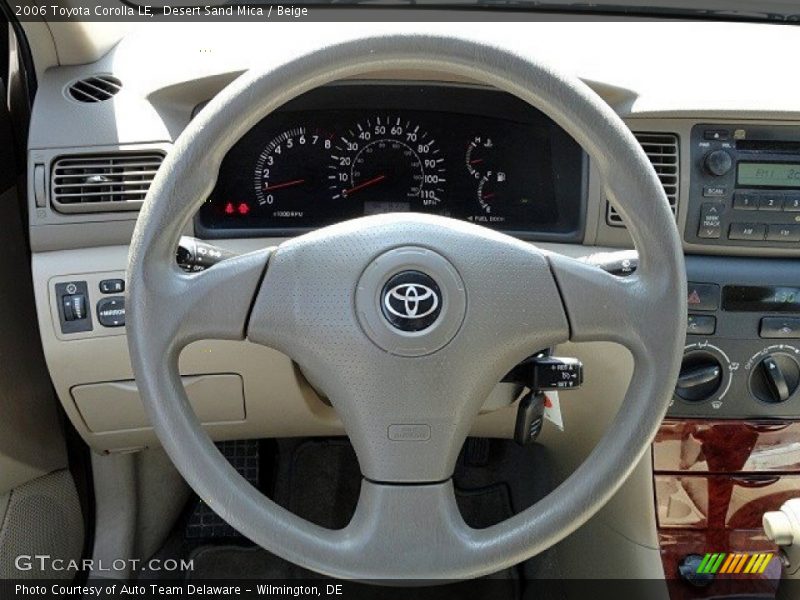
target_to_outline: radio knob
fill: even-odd
[[[766,355],[754,368],[750,380],[750,390],[755,397],[764,402],[771,403],[780,403],[789,399],[797,390],[800,385],[800,365],[789,355],[780,353]]]
[[[709,174],[716,176],[722,176],[728,173],[733,166],[733,160],[730,154],[723,150],[714,150],[706,155],[704,161],[704,165]]]

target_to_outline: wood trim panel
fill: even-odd
[[[764,512],[778,509],[788,499],[800,497],[800,421],[756,421],[665,420],[653,445],[655,502],[661,557],[672,600],[723,598],[745,595],[775,596],[783,569],[781,562],[775,557],[762,575],[718,575],[708,587],[695,587],[680,579],[679,566],[687,555],[719,552],[734,553],[778,552],[778,548],[764,536],[760,521]]]
[[[679,420],[666,420],[662,425],[653,446],[654,468],[655,472],[707,472],[716,473],[761,472],[800,473],[800,421],[729,421]]]

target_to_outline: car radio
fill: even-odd
[[[708,245],[747,246],[800,249],[800,127],[792,126],[698,124],[691,130],[691,148],[690,189],[685,239],[689,242]]]

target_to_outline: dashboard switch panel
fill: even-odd
[[[87,307],[88,291],[86,281],[71,281],[56,284],[55,288],[56,302],[62,334],[69,334],[88,331],[92,331],[92,319]]]

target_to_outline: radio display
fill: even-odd
[[[731,285],[723,287],[722,310],[740,312],[765,312],[800,313],[800,288],[787,286],[746,286]]]
[[[800,188],[800,164],[792,163],[766,163],[738,162],[737,185],[748,187],[767,187]]]

